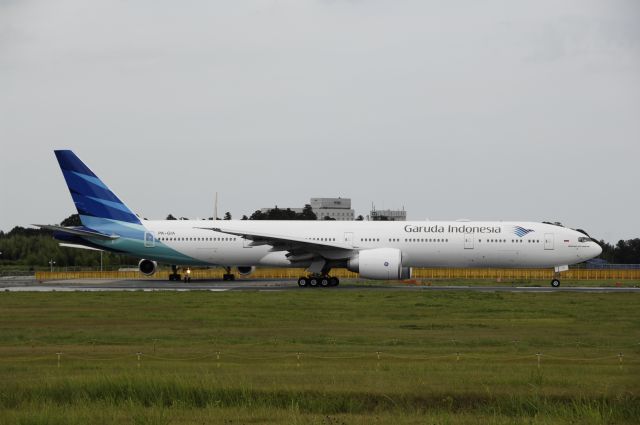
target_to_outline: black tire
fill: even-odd
[[[309,284],[309,282],[307,278],[305,277],[300,277],[298,280],[298,286],[303,288],[308,286]]]
[[[319,283],[319,279],[314,277],[311,277],[309,280],[309,286],[312,287],[318,287]]]
[[[339,284],[339,279],[336,277],[333,277],[329,278],[329,285],[332,286],[338,286]]]
[[[326,277],[324,277],[320,279],[320,286],[325,287],[331,286],[330,285],[330,279]]]
[[[560,285],[560,281],[557,279],[553,279],[551,282],[551,286],[555,288],[559,287]]]

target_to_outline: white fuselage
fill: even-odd
[[[201,228],[230,228],[248,233],[265,233],[306,240],[320,244],[324,242],[340,244],[340,249],[329,246],[318,248],[317,252],[328,260],[343,258],[345,245],[354,252],[378,248],[396,248],[402,252],[402,265],[406,267],[482,267],[533,268],[554,267],[582,262],[600,254],[601,248],[582,233],[560,226],[531,222],[414,221],[398,222],[370,221],[218,221],[173,220],[169,221],[144,221],[143,225],[149,232],[145,258],[176,264],[187,265],[184,260],[175,260],[154,254],[155,243],[162,244],[203,264],[226,266],[274,266],[278,267],[305,266],[304,262],[291,263],[284,250],[273,250],[271,245],[257,245],[240,236]]]

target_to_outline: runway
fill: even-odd
[[[401,283],[373,283],[369,281],[351,281],[343,282],[339,287],[317,288],[299,288],[295,280],[240,280],[233,282],[227,282],[219,280],[195,281],[190,283],[149,280],[119,280],[97,279],[73,280],[38,282],[32,277],[5,277],[0,280],[0,291],[9,292],[91,292],[114,291],[202,291],[216,292],[233,291],[302,291],[456,291],[491,292],[549,293],[560,292],[597,293],[640,293],[640,287],[604,287],[582,286],[562,286],[558,288],[543,286],[477,285],[470,286],[462,285],[421,285]]]

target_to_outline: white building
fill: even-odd
[[[323,220],[327,217],[340,221],[345,221],[354,220],[355,216],[355,212],[351,207],[351,198],[311,198],[310,203],[312,210],[316,215],[318,220]],[[304,209],[300,208],[288,208],[289,209],[297,213],[301,213]],[[267,213],[274,208],[262,208],[260,212]],[[286,211],[287,207],[284,208],[278,207]]]
[[[370,212],[370,217],[372,221],[406,221],[406,212],[404,209],[400,210],[389,210],[391,209],[383,210],[376,210],[375,208]]]
[[[310,203],[313,211],[319,220],[323,220],[327,217],[340,221],[347,221],[354,220],[355,216],[355,212],[351,207],[351,198],[311,198]]]

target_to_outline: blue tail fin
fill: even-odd
[[[82,222],[86,226],[90,226],[98,219],[106,219],[130,223],[141,224],[140,220],[83,162],[71,150],[55,150],[55,154]]]

